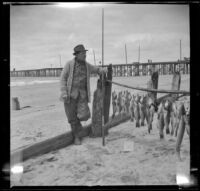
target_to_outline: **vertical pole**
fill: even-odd
[[[138,64],[140,61],[140,45],[139,43],[139,47],[138,56]]]
[[[104,101],[104,123],[106,124],[109,120],[109,113],[110,107],[111,95],[112,83],[107,81],[105,83],[105,92],[104,96],[105,94]],[[106,79],[112,81],[112,64],[109,64],[108,68],[107,77]],[[108,134],[107,130],[106,132],[105,130],[105,134]]]
[[[180,42],[180,62],[182,58],[182,50],[181,43],[181,39]]]
[[[61,62],[61,55],[59,55],[60,61],[60,69],[62,67]]]
[[[127,66],[127,52],[126,43],[125,45],[125,52],[126,64]]]
[[[95,55],[95,51],[93,49],[94,60],[94,64],[96,67],[96,62]]]
[[[103,70],[104,60],[104,9],[102,9],[102,68]],[[102,103],[102,145],[105,146],[105,140],[104,129],[103,125],[104,127],[104,101]],[[102,90],[104,94],[104,76],[102,73]],[[103,99],[104,100],[104,96]]]

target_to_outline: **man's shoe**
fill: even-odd
[[[75,145],[81,145],[81,139],[79,137],[75,137],[74,142]]]

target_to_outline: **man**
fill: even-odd
[[[75,58],[66,63],[62,71],[60,83],[61,83],[61,93],[60,100],[64,102],[64,106],[66,115],[71,126],[72,132],[74,139],[74,145],[81,145],[81,132],[82,128],[81,121],[87,121],[90,117],[90,111],[88,106],[88,102],[90,102],[90,74],[95,73],[99,74],[106,73],[106,69],[99,68],[90,64],[86,60],[86,51],[85,47],[81,43],[74,48],[74,54]]]

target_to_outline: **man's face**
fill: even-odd
[[[81,61],[85,61],[86,59],[86,52],[81,52],[79,53],[78,53],[76,57],[77,57],[77,59]]]

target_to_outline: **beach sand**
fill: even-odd
[[[166,135],[164,140],[160,141],[156,121],[157,115],[155,115],[152,132],[148,135],[147,126],[136,128],[135,123],[129,121],[119,125],[109,130],[109,134],[106,138],[106,146],[102,147],[102,139],[85,137],[81,146],[72,145],[62,149],[40,156],[27,160],[22,163],[24,171],[16,181],[13,174],[12,179],[12,185],[31,185],[35,186],[42,185],[120,185],[172,185],[176,184],[176,177],[177,171],[182,171],[187,174],[189,173],[190,155],[190,143],[188,135],[185,132],[181,148],[182,162],[177,162],[175,154],[175,149],[176,137]],[[59,83],[57,81],[50,83],[35,84],[24,86],[17,86],[11,87],[11,97],[18,97],[22,109],[17,111],[11,110],[11,152],[21,147],[33,144],[69,131],[70,127],[67,121],[64,110],[63,103],[59,101]],[[150,75],[146,77],[134,77],[114,78],[113,81],[134,86],[146,87],[146,83],[150,79]],[[171,89],[172,76],[159,76],[159,89]],[[181,90],[189,90],[189,75],[182,75]],[[91,93],[93,93],[96,87],[96,78],[91,78]],[[113,85],[112,90],[120,91],[125,89],[118,86]],[[139,91],[129,90],[130,92],[135,93]],[[82,125],[90,123],[90,119]],[[112,106],[109,111],[112,113]],[[93,106],[90,102],[89,107]]]

